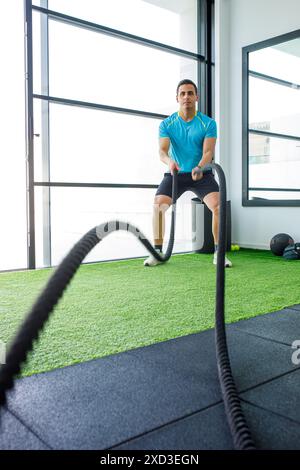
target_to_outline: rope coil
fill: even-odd
[[[7,392],[14,387],[14,377],[20,373],[22,364],[26,361],[28,355],[46,324],[53,310],[84,259],[97,244],[107,236],[115,231],[124,230],[133,233],[151,254],[160,261],[165,262],[169,259],[172,253],[174,242],[177,186],[177,174],[174,173],[173,178],[171,231],[167,250],[165,255],[161,256],[139,229],[128,223],[116,220],[104,223],[95,227],[85,234],[73,247],[53,273],[22,324],[11,344],[7,354],[6,363],[0,367],[0,407],[5,405]],[[234,444],[236,450],[251,450],[255,449],[251,434],[245,419],[232,374],[227,347],[225,325],[224,309],[225,271],[224,265],[225,257],[226,211],[226,185],[225,176],[221,167],[217,164],[205,165],[204,170],[216,169],[219,178],[220,192],[220,209],[219,236],[216,279],[216,312],[215,330],[216,352],[221,389],[228,421]]]

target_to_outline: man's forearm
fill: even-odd
[[[166,164],[167,165],[168,165],[171,159],[168,154],[167,152],[161,150],[159,154],[160,154],[160,160]]]
[[[198,165],[198,166],[203,167],[208,164],[212,162],[213,157],[213,153],[212,151],[208,151],[203,154],[201,159]]]

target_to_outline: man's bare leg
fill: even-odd
[[[152,223],[153,227],[153,237],[155,248],[160,251],[162,251],[163,242],[164,238],[165,230],[165,213],[172,203],[172,198],[164,195],[159,195],[161,196],[156,196],[154,200],[153,213]],[[154,266],[161,263],[157,260],[151,255],[145,260],[144,265],[147,266]]]
[[[213,263],[216,264],[217,262],[217,252],[218,242],[219,220],[219,215],[220,201],[219,192],[213,192],[208,194],[208,195],[204,197],[203,201],[212,212],[212,231],[214,239],[215,247],[215,251]],[[226,257],[225,258],[225,267],[231,267],[232,265],[231,261]]]
[[[165,214],[168,209],[172,203],[172,199],[168,196],[161,195],[155,197],[154,201],[153,212],[153,217],[152,221],[153,227],[153,237],[155,246],[162,246],[164,238],[165,230]]]

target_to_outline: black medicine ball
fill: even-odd
[[[270,248],[273,254],[278,256],[282,256],[285,248],[289,245],[295,244],[294,243],[294,241],[291,236],[285,233],[279,233],[272,238],[270,244]]]

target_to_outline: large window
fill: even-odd
[[[56,265],[75,242],[91,227],[107,220],[120,218],[136,225],[151,239],[151,217],[153,196],[165,170],[158,157],[158,127],[161,120],[177,110],[176,85],[183,78],[189,78],[197,83],[200,91],[200,110],[211,115],[212,91],[212,49],[211,42],[213,17],[211,0],[115,0],[108,1],[99,0],[26,0],[27,44],[27,142],[30,152],[28,169],[29,203],[29,267]],[[90,254],[87,261],[134,257],[146,254],[145,248],[128,233],[110,236]],[[189,199],[185,196],[178,206],[178,226],[191,228]],[[184,230],[179,230],[174,251],[190,251],[191,239]]]
[[[96,23],[106,27],[141,37],[192,52],[198,52],[197,33],[197,0],[181,0],[177,1],[171,0],[72,0],[48,0],[48,8],[66,15],[82,19],[88,22]],[[46,2],[39,0],[33,0],[33,4],[39,6]]]
[[[268,41],[243,48],[243,197],[243,205],[300,205],[300,30]]]
[[[0,242],[0,270],[23,269],[27,267],[27,250],[26,201],[26,172],[25,159],[26,155],[25,142],[24,75],[24,17],[22,0],[1,3],[1,25],[0,32],[1,54],[1,79],[0,96],[1,106],[0,110],[1,116],[1,147],[0,170],[0,213],[1,219]]]
[[[161,166],[159,159],[155,157],[157,153],[157,119],[99,110],[53,103],[49,104],[49,116],[50,148],[51,156],[49,163],[49,170],[52,182],[69,183],[73,182],[90,183],[137,184],[142,183],[155,185],[161,176]],[[41,115],[43,103],[35,98],[35,106],[38,119],[35,123],[35,131],[40,137],[35,140],[35,182],[43,182],[43,151],[41,143],[44,139]]]

